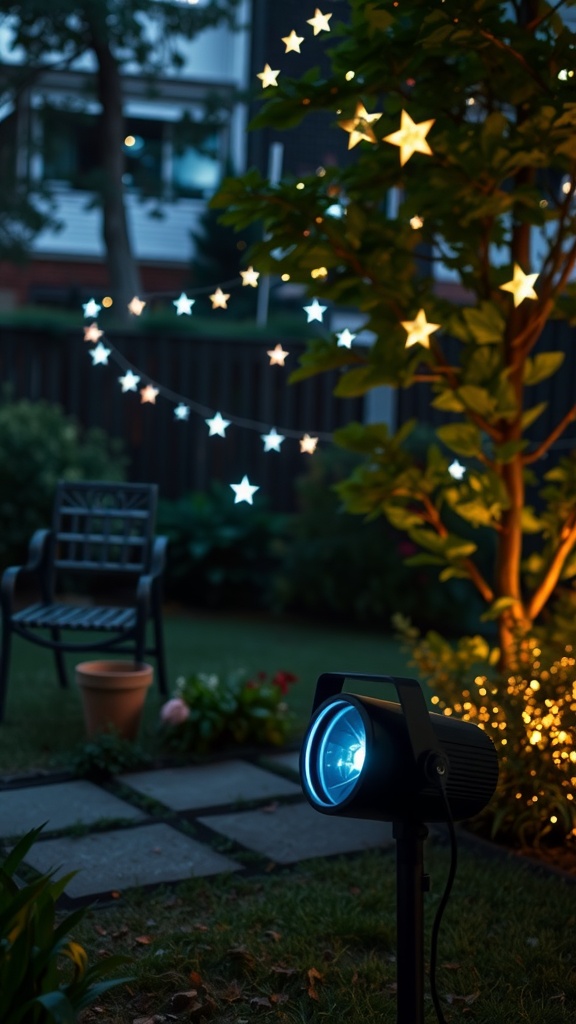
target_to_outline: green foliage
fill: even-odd
[[[324,303],[361,312],[374,342],[344,350],[334,337],[313,338],[293,381],[339,367],[336,395],[357,396],[383,384],[398,388],[425,387],[426,400],[444,416],[426,458],[417,461],[406,454],[407,434],[390,435],[381,424],[353,424],[337,433],[336,440],[366,460],[339,489],[348,510],[363,515],[383,515],[423,551],[419,564],[434,565],[441,580],[468,579],[488,607],[496,607],[502,659],[512,658],[511,633],[536,621],[565,572],[572,572],[576,491],[570,482],[560,516],[558,501],[535,467],[576,416],[576,407],[550,409],[533,388],[562,372],[564,351],[547,351],[543,331],[550,318],[576,320],[576,292],[568,283],[576,265],[575,168],[576,81],[569,73],[576,34],[566,8],[522,0],[513,6],[501,0],[444,0],[441,5],[419,0],[384,11],[371,0],[349,0],[326,45],[331,70],[324,76],[308,68],[297,80],[282,71],[276,88],[267,90],[253,127],[290,126],[321,110],[334,118],[334,146],[349,141],[350,158],[295,182],[289,177],[273,186],[252,169],[242,178],[225,181],[213,204],[224,211],[223,221],[238,228],[260,221],[263,239],[252,247],[250,258],[261,271],[278,272],[278,249],[283,250],[282,270]],[[390,140],[405,111],[417,126],[426,122],[428,153],[418,149],[402,158]],[[535,289],[524,296],[509,291],[518,274],[534,275]],[[422,313],[433,333],[409,339],[410,327]],[[436,269],[449,270],[454,290],[438,286]],[[540,544],[538,572],[525,573],[525,563]],[[537,422],[543,441],[531,444],[526,431]],[[464,460],[463,475],[456,479],[449,469],[455,458]],[[325,265],[328,275],[311,283],[310,270]],[[489,544],[496,552],[489,565],[482,558]]]
[[[271,572],[278,563],[282,547],[281,540],[285,525],[285,517],[270,512],[256,499],[253,506],[231,503],[229,489],[215,481],[207,492],[196,492],[175,501],[160,501],[158,516],[158,532],[169,537],[167,570],[165,578],[167,595],[187,604],[207,608],[260,607],[265,606],[269,593]]]
[[[21,839],[0,865],[0,1018],[4,1024],[74,1024],[80,1011],[98,999],[108,990],[129,980],[109,978],[128,960],[124,957],[111,956],[90,967],[87,952],[70,934],[86,913],[81,908],[61,920],[57,912],[57,902],[69,880],[70,874],[54,882],[54,872],[40,876],[30,883],[23,883],[16,878],[26,854],[42,830],[37,828]]]
[[[576,849],[576,687],[575,676],[576,660],[572,645],[559,641],[557,623],[552,622],[537,637],[519,639],[516,655],[516,668],[503,675],[498,669],[498,652],[481,636],[465,637],[452,645],[433,631],[422,638],[416,629],[403,627],[403,633],[414,663],[433,693],[432,702],[444,715],[455,715],[484,729],[494,742],[499,756],[500,773],[496,793],[487,807],[470,827],[502,842],[524,848],[568,844]]]
[[[299,510],[290,521],[283,562],[274,579],[274,599],[280,608],[333,621],[346,621],[388,629],[393,615],[399,613],[410,617],[422,628],[442,628],[446,623],[450,632],[472,628],[481,607],[468,583],[457,580],[445,585],[438,582],[436,571],[427,565],[409,568],[417,549],[414,543],[401,532],[403,525],[391,515],[388,523],[381,518],[361,518],[346,511],[339,496],[344,486],[338,482],[355,467],[359,470],[358,457],[334,449],[330,452],[318,453],[309,464],[307,474],[297,481]]]
[[[81,777],[96,779],[105,779],[124,772],[137,770],[147,767],[151,762],[150,756],[138,745],[120,736],[117,732],[109,731],[85,742],[72,753],[70,760],[70,764],[75,774]]]
[[[234,745],[281,746],[291,737],[294,726],[294,718],[285,700],[290,685],[297,680],[291,672],[279,671],[270,677],[263,671],[251,678],[242,668],[219,678],[218,674],[198,673],[178,679],[174,697],[163,706],[161,713],[163,739],[169,748],[198,755],[206,754],[214,749]]]
[[[109,438],[101,429],[82,430],[74,418],[67,416],[59,406],[43,400],[32,402],[25,399],[11,402],[5,398],[0,405],[0,565],[20,564],[25,556],[29,541],[35,529],[50,526],[54,494],[58,480],[106,479],[122,480],[126,462],[121,441]]]

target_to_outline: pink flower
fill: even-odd
[[[179,725],[187,720],[190,715],[190,710],[187,704],[179,697],[175,697],[166,702],[162,707],[160,713],[161,720],[173,726]]]

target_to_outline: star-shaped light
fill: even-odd
[[[224,420],[219,411],[217,412],[214,417],[206,419],[205,421],[209,428],[209,436],[219,435],[224,438],[226,429],[230,424],[230,421]]]
[[[258,287],[258,280],[260,273],[254,270],[252,265],[245,270],[239,272],[242,278],[242,285],[245,286]]]
[[[273,451],[280,452],[280,447],[285,438],[283,435],[278,434],[275,428],[272,428],[268,434],[260,435],[264,443],[264,452]]]
[[[462,479],[466,471],[466,467],[459,463],[458,459],[455,459],[448,468],[449,473],[454,479],[458,480]]]
[[[86,318],[93,318],[97,317],[102,307],[92,298],[88,302],[83,304],[84,316]]]
[[[514,275],[512,280],[500,286],[501,290],[509,291],[513,296],[514,306],[516,307],[525,299],[537,299],[538,297],[533,287],[535,282],[538,277],[538,273],[532,274],[525,274],[518,264],[514,264]]]
[[[186,294],[182,292],[178,299],[172,301],[176,309],[177,315],[183,315],[181,314],[192,315],[192,307],[196,300],[188,298]]]
[[[307,322],[317,321],[322,322],[324,313],[328,307],[321,306],[316,298],[314,298],[310,306],[303,307],[305,312],[307,313]]]
[[[377,113],[369,114],[366,110],[363,104],[359,102],[356,107],[354,118],[338,121],[338,125],[344,130],[350,133],[348,147],[349,151],[363,139],[372,143],[376,143],[377,139],[373,130],[371,124],[379,119],[383,114]]]
[[[314,31],[314,35],[318,35],[322,31],[330,32],[329,21],[333,14],[324,15],[317,7],[313,18],[307,20],[307,23],[313,27]]]
[[[174,416],[175,420],[182,421],[188,421],[190,413],[190,407],[183,403],[181,403],[175,407],[174,412]]]
[[[156,403],[156,399],[159,393],[159,389],[154,387],[153,385],[149,384],[140,390],[141,400],[141,404],[147,403],[154,404]]]
[[[401,114],[401,126],[399,130],[385,137],[383,140],[400,148],[400,163],[402,167],[416,151],[430,156],[433,152],[426,140],[426,136],[436,119],[427,120],[416,124],[407,112],[402,109]]]
[[[245,501],[250,504],[253,504],[253,495],[259,488],[258,486],[250,484],[248,478],[245,474],[241,482],[238,484],[230,484],[235,493],[234,503]]]
[[[210,297],[212,304],[212,309],[220,308],[227,309],[227,302],[230,297],[230,294],[225,294],[219,286],[214,293]]]
[[[99,341],[95,348],[90,351],[90,355],[93,361],[94,366],[99,364],[106,365],[108,364],[108,358],[111,352],[110,348],[107,348]]]
[[[303,453],[313,454],[315,452],[318,442],[318,438],[305,434],[303,438],[300,441],[300,452]]]
[[[287,37],[282,37],[282,42],[284,42],[286,47],[285,52],[287,53],[292,51],[300,53],[300,44],[304,41],[304,37],[299,37],[293,29]]]
[[[137,296],[134,296],[128,305],[128,309],[134,316],[140,316],[146,304],[146,302],[142,300]]]
[[[270,358],[270,365],[275,365],[284,366],[286,357],[290,354],[285,349],[284,351],[280,343],[278,343],[273,350],[268,350],[267,354]]]
[[[277,78],[281,70],[273,70],[268,63],[266,64],[262,72],[258,73],[257,76],[262,82],[262,88],[265,88],[278,85]]]
[[[93,343],[98,342],[101,337],[102,337],[103,333],[98,327],[96,323],[93,323],[88,326],[84,328],[84,341]]]
[[[130,368],[125,375],[119,377],[118,379],[121,385],[123,394],[129,391],[136,392],[140,378],[137,374],[136,376]]]
[[[350,349],[352,341],[356,338],[356,334],[351,333],[348,328],[346,328],[337,334],[337,347],[345,347]]]
[[[420,309],[414,321],[405,321],[401,322],[408,335],[406,340],[405,347],[408,348],[416,344],[420,344],[424,347],[429,348],[429,336],[440,328],[440,325],[427,322],[424,310]]]

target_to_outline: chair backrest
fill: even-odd
[[[69,482],[61,481],[56,490],[53,518],[54,560],[53,568],[59,570],[104,573],[141,574],[149,569],[154,534],[158,487],[154,484],[116,483],[96,481]]]

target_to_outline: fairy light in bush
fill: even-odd
[[[500,286],[500,289],[509,292],[513,295],[513,301],[515,307],[519,306],[524,299],[537,299],[538,296],[533,286],[539,275],[538,273],[529,274],[525,274],[521,267],[515,262],[513,272],[513,279]]]
[[[269,64],[266,64],[262,72],[258,73],[257,77],[261,80],[263,89],[274,86],[278,86],[277,78],[280,73],[280,69],[274,70],[272,69]]]
[[[338,125],[345,131],[349,133],[348,150],[352,149],[362,141],[367,141],[375,145],[378,141],[373,128],[371,126],[382,117],[382,112],[369,114],[362,102],[358,102],[355,111],[354,117],[338,121]]]
[[[457,480],[462,480],[466,472],[466,467],[461,464],[456,458],[448,467],[448,471],[453,478]]]
[[[307,19],[307,23],[313,27],[315,37],[321,32],[330,32],[330,27],[329,22],[333,14],[324,14],[316,7],[313,19]]]
[[[400,148],[400,163],[403,167],[415,152],[427,155],[432,155],[432,149],[426,140],[426,136],[435,122],[435,118],[416,123],[406,111],[401,110],[401,128],[385,137],[382,140]]]
[[[404,346],[408,348],[416,344],[420,344],[424,347],[429,348],[429,336],[436,331],[439,330],[441,325],[428,323],[424,309],[420,309],[416,317],[413,321],[402,321],[401,325],[407,332],[407,338]]]
[[[288,36],[282,37],[282,41],[285,45],[285,53],[293,52],[300,53],[300,44],[304,41],[304,37],[298,36],[295,30],[292,30]]]
[[[309,323],[315,321],[322,322],[324,313],[326,312],[327,307],[320,304],[317,298],[314,298],[309,306],[303,306],[304,310],[307,314],[307,322]]]
[[[351,348],[352,342],[356,338],[356,334],[350,332],[349,328],[345,328],[345,329],[337,334],[337,346],[340,347]]]

